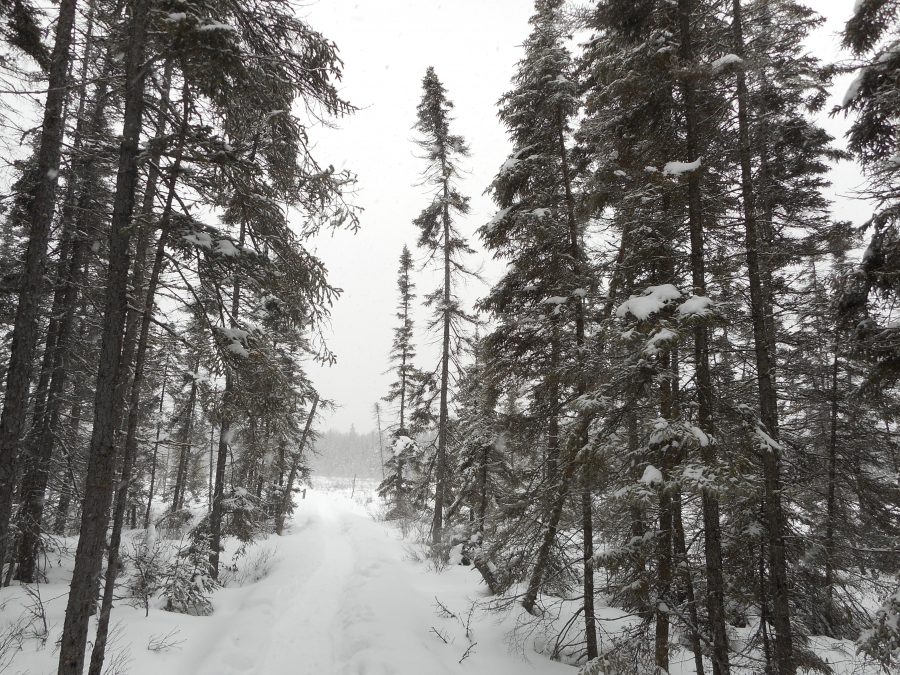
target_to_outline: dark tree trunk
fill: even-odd
[[[0,417],[0,564],[5,561],[10,529],[11,512],[16,478],[19,445],[25,428],[34,357],[38,334],[39,303],[42,298],[50,228],[54,210],[65,121],[66,84],[71,54],[73,28],[76,12],[76,0],[60,0],[54,47],[49,70],[48,87],[37,157],[36,183],[30,189],[28,208],[28,242],[20,281],[7,370],[2,413]]]
[[[185,418],[180,446],[180,453],[175,486],[173,492],[173,499],[172,510],[176,511],[183,508],[184,500],[185,486],[192,445],[191,437],[193,432],[193,421],[196,404],[198,383],[196,377],[196,371],[199,367],[199,357],[195,360],[193,378],[188,401],[186,407]]]
[[[775,654],[780,675],[794,675],[797,669],[794,661],[787,566],[784,538],[784,514],[781,498],[781,477],[777,406],[777,401],[766,319],[765,301],[760,271],[759,248],[759,235],[756,222],[748,112],[748,95],[744,71],[739,69],[737,75],[737,92],[741,188],[745,231],[747,270],[749,283],[761,423],[773,442],[766,442],[761,454],[764,476],[767,532],[769,537],[770,573],[773,601],[773,621],[776,633]],[[732,0],[733,16],[734,47],[738,56],[743,57],[744,51],[740,0]]]
[[[573,456],[577,452],[573,448],[564,459],[563,469],[560,479],[558,490],[547,520],[547,524],[536,559],[535,565],[529,580],[528,586],[522,600],[522,606],[528,612],[534,614],[538,595],[543,582],[552,549],[555,542],[564,507],[570,491],[571,482],[575,474],[577,464]],[[575,437],[580,439],[580,433]]]
[[[70,189],[63,216],[65,244],[60,254],[57,277],[58,283],[54,295],[39,381],[34,394],[34,409],[31,429],[25,443],[25,456],[18,521],[19,535],[15,578],[25,583],[33,583],[39,546],[45,494],[48,481],[53,447],[53,435],[57,427],[60,408],[59,399],[65,384],[70,341],[75,318],[77,295],[76,285],[82,265],[84,243],[80,233],[74,232],[71,226],[73,190]]]
[[[108,250],[109,259],[104,313],[94,411],[94,419],[82,512],[81,530],[60,646],[59,675],[82,675],[89,620],[95,606],[95,596],[105,544],[116,459],[116,430],[121,417],[121,400],[116,396],[121,374],[121,355],[128,297],[129,247],[138,174],[137,162],[144,102],[144,48],[149,10],[149,0],[136,0],[131,6],[125,89],[124,122]]]
[[[559,418],[560,400],[559,367],[561,355],[559,321],[554,316],[550,350],[550,365],[551,372],[547,380],[547,410],[548,414],[546,460],[546,483],[552,491],[556,486],[559,479],[559,455],[560,439]]]
[[[123,523],[137,450],[137,431],[139,420],[141,393],[143,387],[145,363],[149,342],[150,326],[152,322],[154,300],[163,262],[172,209],[187,131],[188,117],[188,107],[187,90],[185,85],[182,123],[171,174],[167,198],[160,221],[160,233],[155,256],[140,315],[140,328],[137,343],[132,351],[134,359],[134,372],[129,394],[126,434],[124,442],[121,477],[116,492],[105,582],[96,636],[90,662],[89,675],[102,675],[116,578],[119,566],[119,551]],[[196,378],[192,384],[192,389],[187,436],[190,436],[190,420],[193,416],[193,403],[196,399]],[[139,293],[142,285],[142,273],[135,275],[135,290]]]
[[[56,434],[61,416],[62,398],[68,379],[71,345],[80,293],[80,284],[84,269],[85,250],[87,246],[87,214],[93,194],[91,185],[79,184],[89,170],[90,158],[81,152],[83,139],[95,137],[103,128],[107,102],[108,82],[106,78],[112,63],[112,50],[105,52],[100,81],[94,93],[90,116],[83,112],[87,101],[87,68],[90,61],[94,6],[90,4],[87,20],[86,52],[81,72],[82,89],[76,113],[77,121],[73,141],[74,162],[70,172],[61,220],[63,224],[63,242],[57,266],[57,285],[54,294],[40,377],[34,396],[34,409],[31,429],[26,445],[28,458],[22,481],[22,504],[19,516],[20,541],[18,555],[17,578],[27,584],[33,581],[51,459],[55,448]],[[68,511],[68,495],[63,504]],[[117,4],[116,15],[121,8]]]
[[[728,675],[730,668],[724,606],[724,583],[722,569],[721,534],[718,496],[710,488],[702,491],[702,503],[707,584],[707,607],[713,647],[713,675]],[[714,441],[713,406],[712,387],[709,360],[708,334],[705,327],[698,324],[694,330],[694,353],[698,407],[698,425],[710,440],[701,449],[704,462],[712,469],[716,460]],[[688,214],[691,249],[690,255],[693,292],[697,295],[706,295],[704,238],[700,170],[688,173]],[[696,93],[689,75],[682,80],[682,91],[684,100],[687,161],[694,161],[700,156],[697,123]],[[692,0],[678,0],[678,9],[680,42],[680,57],[686,66],[692,64],[694,57],[691,31]]]

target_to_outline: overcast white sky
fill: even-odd
[[[417,184],[422,165],[411,142],[422,77],[427,66],[433,65],[455,104],[455,130],[467,139],[472,152],[463,191],[472,198],[472,212],[460,229],[469,236],[494,213],[490,200],[482,194],[509,151],[505,134],[496,117],[496,101],[507,90],[533,8],[531,0],[322,0],[304,8],[310,24],[336,42],[345,63],[343,92],[361,110],[341,123],[337,129],[317,132],[320,161],[356,172],[359,182],[355,201],[365,209],[358,234],[340,233],[317,242],[317,251],[328,267],[332,282],[345,291],[334,310],[329,345],[338,355],[338,363],[330,368],[311,366],[312,377],[324,396],[336,401],[340,406],[323,420],[322,428],[367,430],[374,427],[373,405],[386,391],[391,378],[385,373],[392,336],[397,260],[404,242],[414,249],[417,234],[411,222],[428,200]],[[853,0],[812,0],[807,3],[830,18],[810,44],[825,59],[838,58],[836,34],[851,11]],[[860,183],[856,166],[839,166],[833,177],[836,196],[847,194]],[[430,366],[431,352],[422,333],[426,317],[420,316],[417,323],[422,367]],[[847,199],[838,198],[837,216],[859,221],[859,208]],[[426,272],[417,277],[419,297],[434,286]],[[485,290],[476,283],[462,293],[473,302]],[[495,278],[497,268],[477,257],[475,265],[485,264],[484,277]],[[833,134],[842,133],[843,121],[827,120],[826,125]],[[838,101],[846,88],[846,78],[834,86]]]

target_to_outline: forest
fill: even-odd
[[[358,178],[320,150],[318,135],[358,112],[342,89],[342,52],[291,0],[1,0],[0,5],[0,383],[0,672],[117,673],[121,672],[308,673],[522,672],[502,643],[517,643],[532,666],[586,675],[876,673],[900,669],[900,317],[900,0],[858,0],[839,37],[845,58],[832,63],[807,47],[824,17],[799,0],[536,0],[508,90],[495,93],[510,152],[485,189],[496,207],[492,219],[472,225],[464,179],[475,157],[440,74],[424,60],[410,148],[422,168],[419,184],[396,186],[422,200],[410,243],[397,253],[392,347],[384,359],[392,384],[373,408],[374,433],[324,431],[320,421],[342,394],[316,388],[309,367],[339,360],[328,344],[331,312],[342,297],[316,247],[321,238],[372,226],[357,200]],[[858,166],[860,225],[837,219],[828,189],[837,163]],[[205,647],[207,633],[226,633],[240,618],[265,647]],[[479,275],[479,257],[502,270],[473,305],[461,290]],[[438,606],[412,641],[404,632],[420,602]],[[469,615],[437,597],[463,578]],[[846,137],[833,138],[820,123],[827,115],[848,121]],[[267,636],[253,597],[283,619]],[[853,76],[838,106],[829,103],[836,77]],[[148,645],[138,657],[121,649],[136,634]],[[507,635],[489,631],[490,616],[506,617]],[[146,638],[143,618],[172,632]]]

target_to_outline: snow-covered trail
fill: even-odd
[[[161,598],[151,602],[149,615],[123,598],[114,605],[106,672],[134,675],[516,675],[530,673],[571,675],[576,670],[534,652],[534,640],[540,637],[521,630],[510,640],[522,613],[516,605],[512,614],[497,614],[473,608],[485,595],[479,576],[470,566],[450,565],[438,574],[422,558],[418,545],[403,538],[396,527],[374,519],[367,510],[379,506],[366,488],[353,499],[348,489],[335,488],[335,479],[319,479],[296,510],[294,520],[284,537],[271,536],[252,545],[245,556],[239,558],[229,584],[212,595],[214,610],[210,616],[193,616],[163,611]],[[58,653],[54,646],[62,628],[75,539],[48,570],[50,582],[39,587],[49,632],[46,640],[27,639],[11,653],[0,653],[0,671],[23,675],[55,672]],[[0,589],[0,633],[24,618],[35,617],[32,600],[19,585]],[[236,542],[229,540],[223,564],[231,564]],[[438,601],[453,614],[439,611]],[[128,538],[143,536],[134,530]]]
[[[476,575],[468,567],[438,575],[409,560],[407,545],[393,528],[373,520],[343,495],[312,492],[300,503],[294,523],[285,537],[277,539],[277,561],[271,573],[254,585],[217,592],[214,617],[190,618],[197,624],[168,673],[211,675],[255,673],[270,675],[410,675],[454,673],[572,673],[572,669],[535,655],[531,664],[505,648],[504,629],[491,617],[482,616],[473,621],[472,639],[466,637],[462,622],[437,615],[435,595],[463,617],[466,611],[459,582],[463,581],[469,596],[478,595]],[[487,639],[475,645],[460,665],[464,652],[481,637]],[[432,627],[444,635],[448,645],[432,631]]]

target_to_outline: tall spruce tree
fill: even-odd
[[[423,93],[417,112],[416,130],[419,134],[417,145],[423,150],[426,167],[423,173],[423,183],[430,191],[430,203],[414,221],[420,232],[418,243],[441,274],[442,279],[437,288],[425,297],[425,305],[432,308],[433,316],[428,328],[439,332],[441,349],[437,373],[439,408],[437,419],[437,441],[434,468],[435,495],[431,535],[436,552],[443,556],[444,512],[450,498],[448,491],[449,476],[450,426],[449,404],[452,393],[454,374],[460,366],[461,353],[466,339],[465,324],[470,319],[459,302],[455,289],[460,277],[471,274],[465,265],[464,257],[472,251],[455,224],[456,218],[469,212],[469,200],[459,192],[457,184],[460,174],[460,161],[468,157],[469,150],[462,136],[450,132],[453,105],[433,68],[429,67],[422,81]]]

